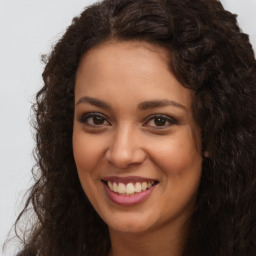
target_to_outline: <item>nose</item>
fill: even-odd
[[[131,167],[133,165],[138,165],[142,163],[146,158],[146,153],[143,147],[141,139],[139,134],[133,129],[129,127],[121,127],[116,129],[111,138],[110,144],[106,152],[106,157],[107,161],[116,167],[122,169]]]

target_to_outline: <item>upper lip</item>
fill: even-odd
[[[137,176],[128,176],[124,177],[116,176],[106,176],[108,177],[104,177],[103,176],[102,181],[109,181],[119,183],[124,183],[124,184],[140,182],[157,182],[157,180],[156,179],[148,178]]]

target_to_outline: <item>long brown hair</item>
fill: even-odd
[[[193,114],[202,131],[202,148],[210,154],[203,162],[203,172],[195,212],[191,217],[189,234],[184,250],[183,256],[251,256],[255,255],[256,192],[256,64],[253,51],[247,35],[241,32],[236,20],[236,16],[224,10],[220,2],[210,0],[106,0],[87,7],[80,16],[75,18],[72,23],[46,60],[46,66],[43,74],[44,86],[37,94],[33,108],[35,115],[34,125],[36,134],[36,145],[35,156],[37,164],[33,170],[35,181],[25,206],[17,220],[16,225],[21,221],[28,221],[25,214],[32,205],[35,218],[32,228],[26,231],[20,256],[65,256],[106,255],[111,245],[107,227],[92,207],[80,185],[72,152],[72,137],[75,75],[80,60],[85,52],[91,48],[109,39],[122,40],[141,40],[162,46],[169,51],[171,56],[170,69],[181,83],[195,92],[193,104]]]

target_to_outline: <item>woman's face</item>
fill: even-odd
[[[92,205],[111,230],[126,232],[140,232],[158,229],[164,226],[182,225],[189,217],[193,209],[201,175],[202,166],[200,131],[193,119],[191,110],[192,92],[181,85],[169,70],[168,66],[169,58],[165,50],[145,42],[106,42],[92,49],[84,55],[78,68],[75,87],[75,106],[73,140],[73,151],[80,181],[85,192]]]

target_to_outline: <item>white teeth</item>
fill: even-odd
[[[141,189],[144,191],[147,189],[147,182],[143,182],[142,185]]]
[[[114,181],[113,185],[113,189],[109,188],[115,192],[118,192],[118,187],[116,183]]]
[[[141,192],[141,183],[137,182],[136,181],[135,188],[135,192],[138,192],[136,193]]]
[[[133,194],[135,191],[134,185],[132,183],[128,183],[126,187],[126,194]]]
[[[121,194],[125,194],[126,190],[125,184],[121,183],[119,183],[118,188],[118,193]]]
[[[108,180],[108,185],[111,190],[113,190],[113,186],[111,182],[109,181]]]
[[[129,183],[126,185],[123,183],[119,183],[117,184],[116,182],[112,183],[111,181],[108,181],[107,184],[110,189],[111,190],[122,195],[133,195],[134,193],[138,193],[146,190],[152,187],[154,183],[155,182],[136,182],[135,184],[131,183]]]

